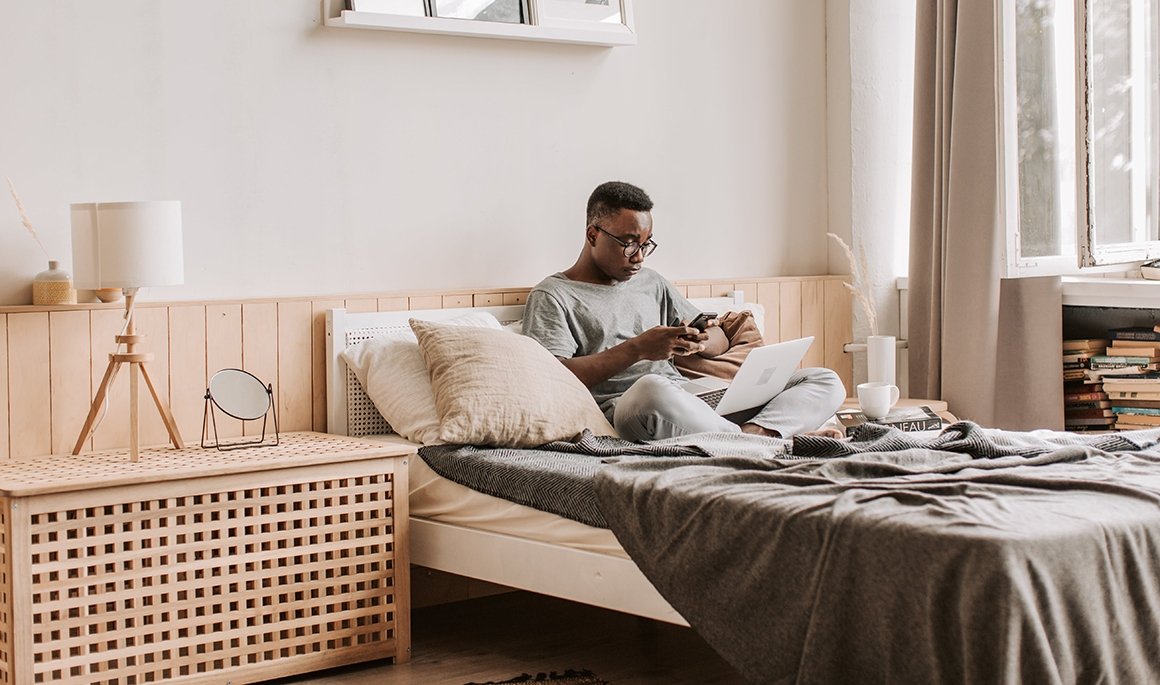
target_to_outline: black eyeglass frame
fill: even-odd
[[[634,242],[627,242],[609,232],[598,225],[593,224],[590,226],[605,234],[623,247],[623,255],[630,258],[638,252],[642,252],[642,257],[647,257],[654,252],[658,245],[654,240],[650,239],[644,243]]]

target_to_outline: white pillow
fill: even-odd
[[[440,425],[430,378],[415,335],[410,328],[390,332],[351,346],[340,354],[356,376],[376,408],[396,433],[412,441],[427,444],[438,442]],[[503,327],[492,314],[485,312],[471,312],[442,322],[449,325],[475,327],[499,330]]]

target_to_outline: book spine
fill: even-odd
[[[1130,414],[1156,416],[1160,416],[1160,408],[1135,407],[1121,406],[1113,406],[1111,410],[1114,413],[1118,415]]]
[[[1160,341],[1160,332],[1156,331],[1138,330],[1114,330],[1109,332],[1112,340]]]
[[[1089,359],[1093,368],[1097,368],[1097,364],[1102,365],[1117,365],[1124,366],[1153,364],[1156,360],[1154,358],[1146,356],[1125,356],[1103,355],[1094,355]]]

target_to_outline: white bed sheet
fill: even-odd
[[[409,508],[411,516],[468,528],[513,536],[626,559],[628,555],[610,530],[595,527],[479,492],[445,479],[434,472],[420,456],[410,461],[408,476],[409,480]],[[415,446],[421,446],[396,435],[365,436],[370,439]]]

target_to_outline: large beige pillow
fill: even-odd
[[[599,435],[616,435],[584,385],[549,352],[532,339],[511,332],[477,328],[456,327],[412,319],[411,323],[430,376],[440,423],[440,440],[445,443],[487,445],[509,447],[533,447],[555,440],[570,439],[587,427]]]

